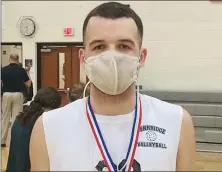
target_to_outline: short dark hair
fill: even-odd
[[[83,43],[87,26],[89,21],[91,17],[93,17],[97,16],[106,18],[111,19],[116,19],[125,17],[126,18],[132,18],[135,22],[137,26],[138,32],[142,43],[143,35],[143,24],[140,17],[136,14],[134,10],[131,9],[129,5],[125,5],[118,2],[108,2],[101,4],[93,9],[94,10],[91,10],[87,16],[84,21],[82,33],[83,33]]]

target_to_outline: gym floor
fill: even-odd
[[[195,171],[222,171],[222,153],[213,153],[197,152],[196,161],[195,165],[193,169]],[[11,131],[9,131],[7,143],[7,147],[3,148],[2,149],[2,156],[1,154],[2,162],[2,170],[5,170],[6,168],[8,156],[9,150],[10,132]]]

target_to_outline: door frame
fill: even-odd
[[[83,46],[83,42],[38,42],[37,45],[37,89],[38,91],[41,87],[41,48],[44,46],[71,46],[69,45],[74,46]]]
[[[22,42],[1,42],[1,45],[9,45],[22,46]]]

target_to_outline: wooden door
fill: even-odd
[[[72,84],[76,84],[80,83],[80,65],[79,54],[79,50],[84,47],[80,46],[73,46],[72,49]],[[86,75],[86,84],[89,80],[87,76]]]
[[[41,88],[48,87],[52,87],[57,89],[58,85],[58,75],[57,77],[58,71],[58,59],[57,52],[55,50],[51,50],[51,52],[41,52]]]
[[[74,84],[78,84],[80,81],[80,64],[79,55],[79,51],[80,47],[72,46],[72,58],[71,69],[72,85]]]
[[[71,80],[71,56],[72,52],[70,47],[55,47],[57,48],[52,47],[50,52],[42,52],[41,55],[41,87],[52,87],[57,89],[61,95],[62,97],[62,106],[63,106],[68,103],[66,88],[71,85],[72,81]]]
[[[71,62],[72,52],[70,47],[63,47],[61,48],[53,48],[52,47],[51,52],[42,52],[41,55],[41,86],[43,87],[47,86],[48,88],[49,86],[53,87],[57,89],[65,89],[72,84],[71,67]],[[64,81],[64,82],[62,85],[61,82]],[[63,75],[65,76],[60,76]]]
[[[67,88],[69,88],[74,84],[76,84],[80,82],[80,71],[79,52],[79,48],[74,46],[68,46],[66,47],[61,47],[51,48],[51,52],[42,52],[41,55],[41,86],[44,87],[53,87],[57,89],[60,93],[63,99],[62,105],[64,105],[68,103],[67,94]]]

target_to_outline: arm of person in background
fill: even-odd
[[[42,115],[36,122],[32,132],[30,143],[30,157],[31,167],[31,171],[50,171],[49,163],[49,159],[47,149],[45,138],[44,130],[43,126],[42,117]]]
[[[178,150],[177,157],[176,171],[192,171],[194,166],[195,160],[196,150],[196,146],[195,133],[193,124],[191,116],[187,111],[183,110],[183,117],[182,121],[181,132]]]
[[[30,87],[32,82],[25,69],[24,68],[20,68],[22,69],[22,72],[24,83],[27,87]]]

